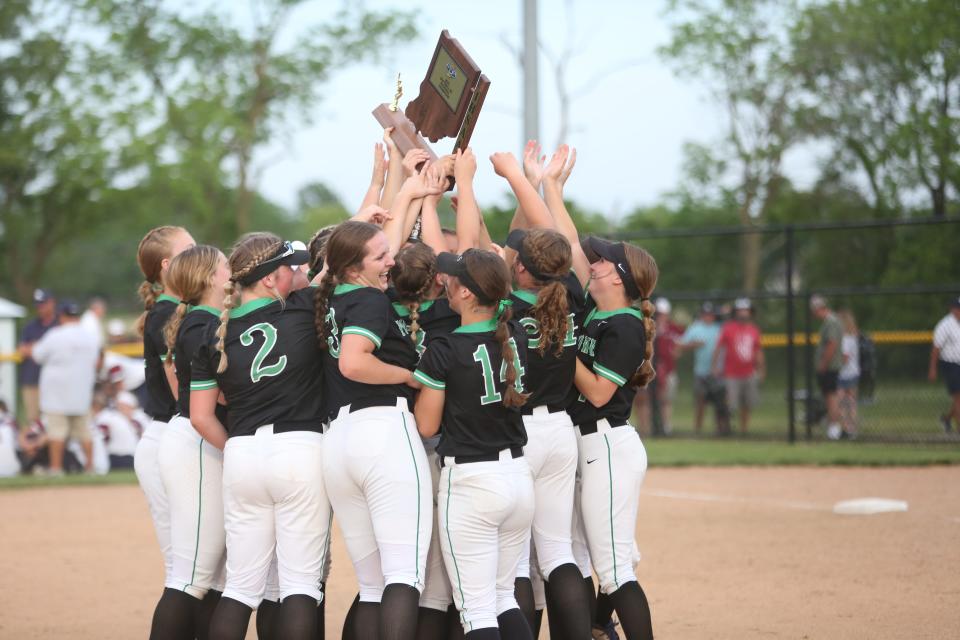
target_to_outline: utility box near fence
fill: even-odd
[[[7,403],[11,415],[16,415],[18,399],[17,388],[17,363],[11,356],[15,353],[17,346],[17,320],[26,317],[26,308],[0,297],[0,399]]]

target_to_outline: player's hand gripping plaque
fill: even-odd
[[[421,148],[429,153],[432,161],[437,157],[423,137],[434,143],[445,137],[456,137],[453,151],[467,148],[480,110],[490,85],[490,81],[456,39],[452,38],[446,29],[441,34],[426,76],[420,86],[420,94],[401,112],[398,103],[402,93],[402,86],[398,78],[397,94],[392,104],[380,104],[372,113],[384,128],[393,127],[392,137],[402,155],[415,148]]]

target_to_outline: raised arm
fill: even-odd
[[[554,222],[549,209],[535,188],[527,179],[513,154],[506,152],[494,153],[490,158],[496,173],[507,180],[516,197],[526,224],[530,228],[554,228]]]
[[[393,127],[385,129],[383,139],[387,149],[388,155],[388,167],[385,184],[380,201],[381,206],[389,210],[404,181],[404,175],[402,167],[402,163],[403,157],[392,138]]]
[[[389,218],[384,224],[383,230],[387,236],[392,255],[395,255],[409,235],[409,229],[406,218],[413,202],[431,194],[436,195],[442,193],[442,188],[429,185],[427,173],[429,166],[425,165],[421,171],[406,179],[392,204],[388,214]],[[415,211],[420,211],[418,206]],[[407,235],[403,235],[406,229]]]
[[[384,186],[386,175],[387,161],[384,152],[384,144],[379,142],[374,145],[373,160],[373,169],[370,184],[361,204],[358,211],[362,211],[367,207],[371,205],[380,205],[381,192]]]
[[[573,268],[583,286],[589,279],[589,263],[582,249],[576,227],[566,208],[563,198],[563,188],[576,162],[576,151],[572,150],[566,145],[561,145],[551,158],[543,172],[543,187],[545,200],[555,222],[556,229],[562,233],[571,244],[573,259]]]
[[[454,166],[454,170],[458,191],[458,203],[456,217],[456,228],[458,240],[458,255],[470,248],[475,248],[479,245],[480,229],[480,211],[473,190],[473,180],[477,169],[476,158],[470,147],[464,151],[457,150]]]
[[[441,194],[432,194],[424,198],[421,213],[421,232],[420,237],[423,242],[432,248],[434,252],[438,254],[447,250],[437,210],[438,203],[442,196]],[[430,184],[445,185],[447,178],[443,164],[438,163],[430,168]]]

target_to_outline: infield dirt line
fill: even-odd
[[[762,498],[748,498],[736,496],[728,496],[711,494],[651,489],[642,489],[641,495],[665,498],[706,502],[751,504],[763,506],[810,511],[832,511],[832,505],[825,505],[812,503]]]

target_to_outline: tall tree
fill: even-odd
[[[812,107],[811,131],[835,144],[834,162],[839,169],[859,169],[866,176],[875,209],[882,214],[901,210],[905,193],[926,192],[933,215],[944,216],[960,194],[960,5],[955,0],[834,0],[806,7],[792,33],[794,68],[808,90],[807,97]]]
[[[793,3],[770,0],[670,0],[667,15],[673,19],[671,41],[660,49],[661,56],[676,68],[680,74],[705,80],[726,117],[724,137],[716,147],[716,154],[725,161],[735,185],[740,224],[747,230],[765,221],[783,183],[782,164],[784,153],[803,136],[794,106],[799,82],[788,70],[788,61],[785,56],[787,36],[786,28],[794,9]],[[741,255],[744,290],[753,291],[759,286],[762,237],[754,232],[742,235]]]

